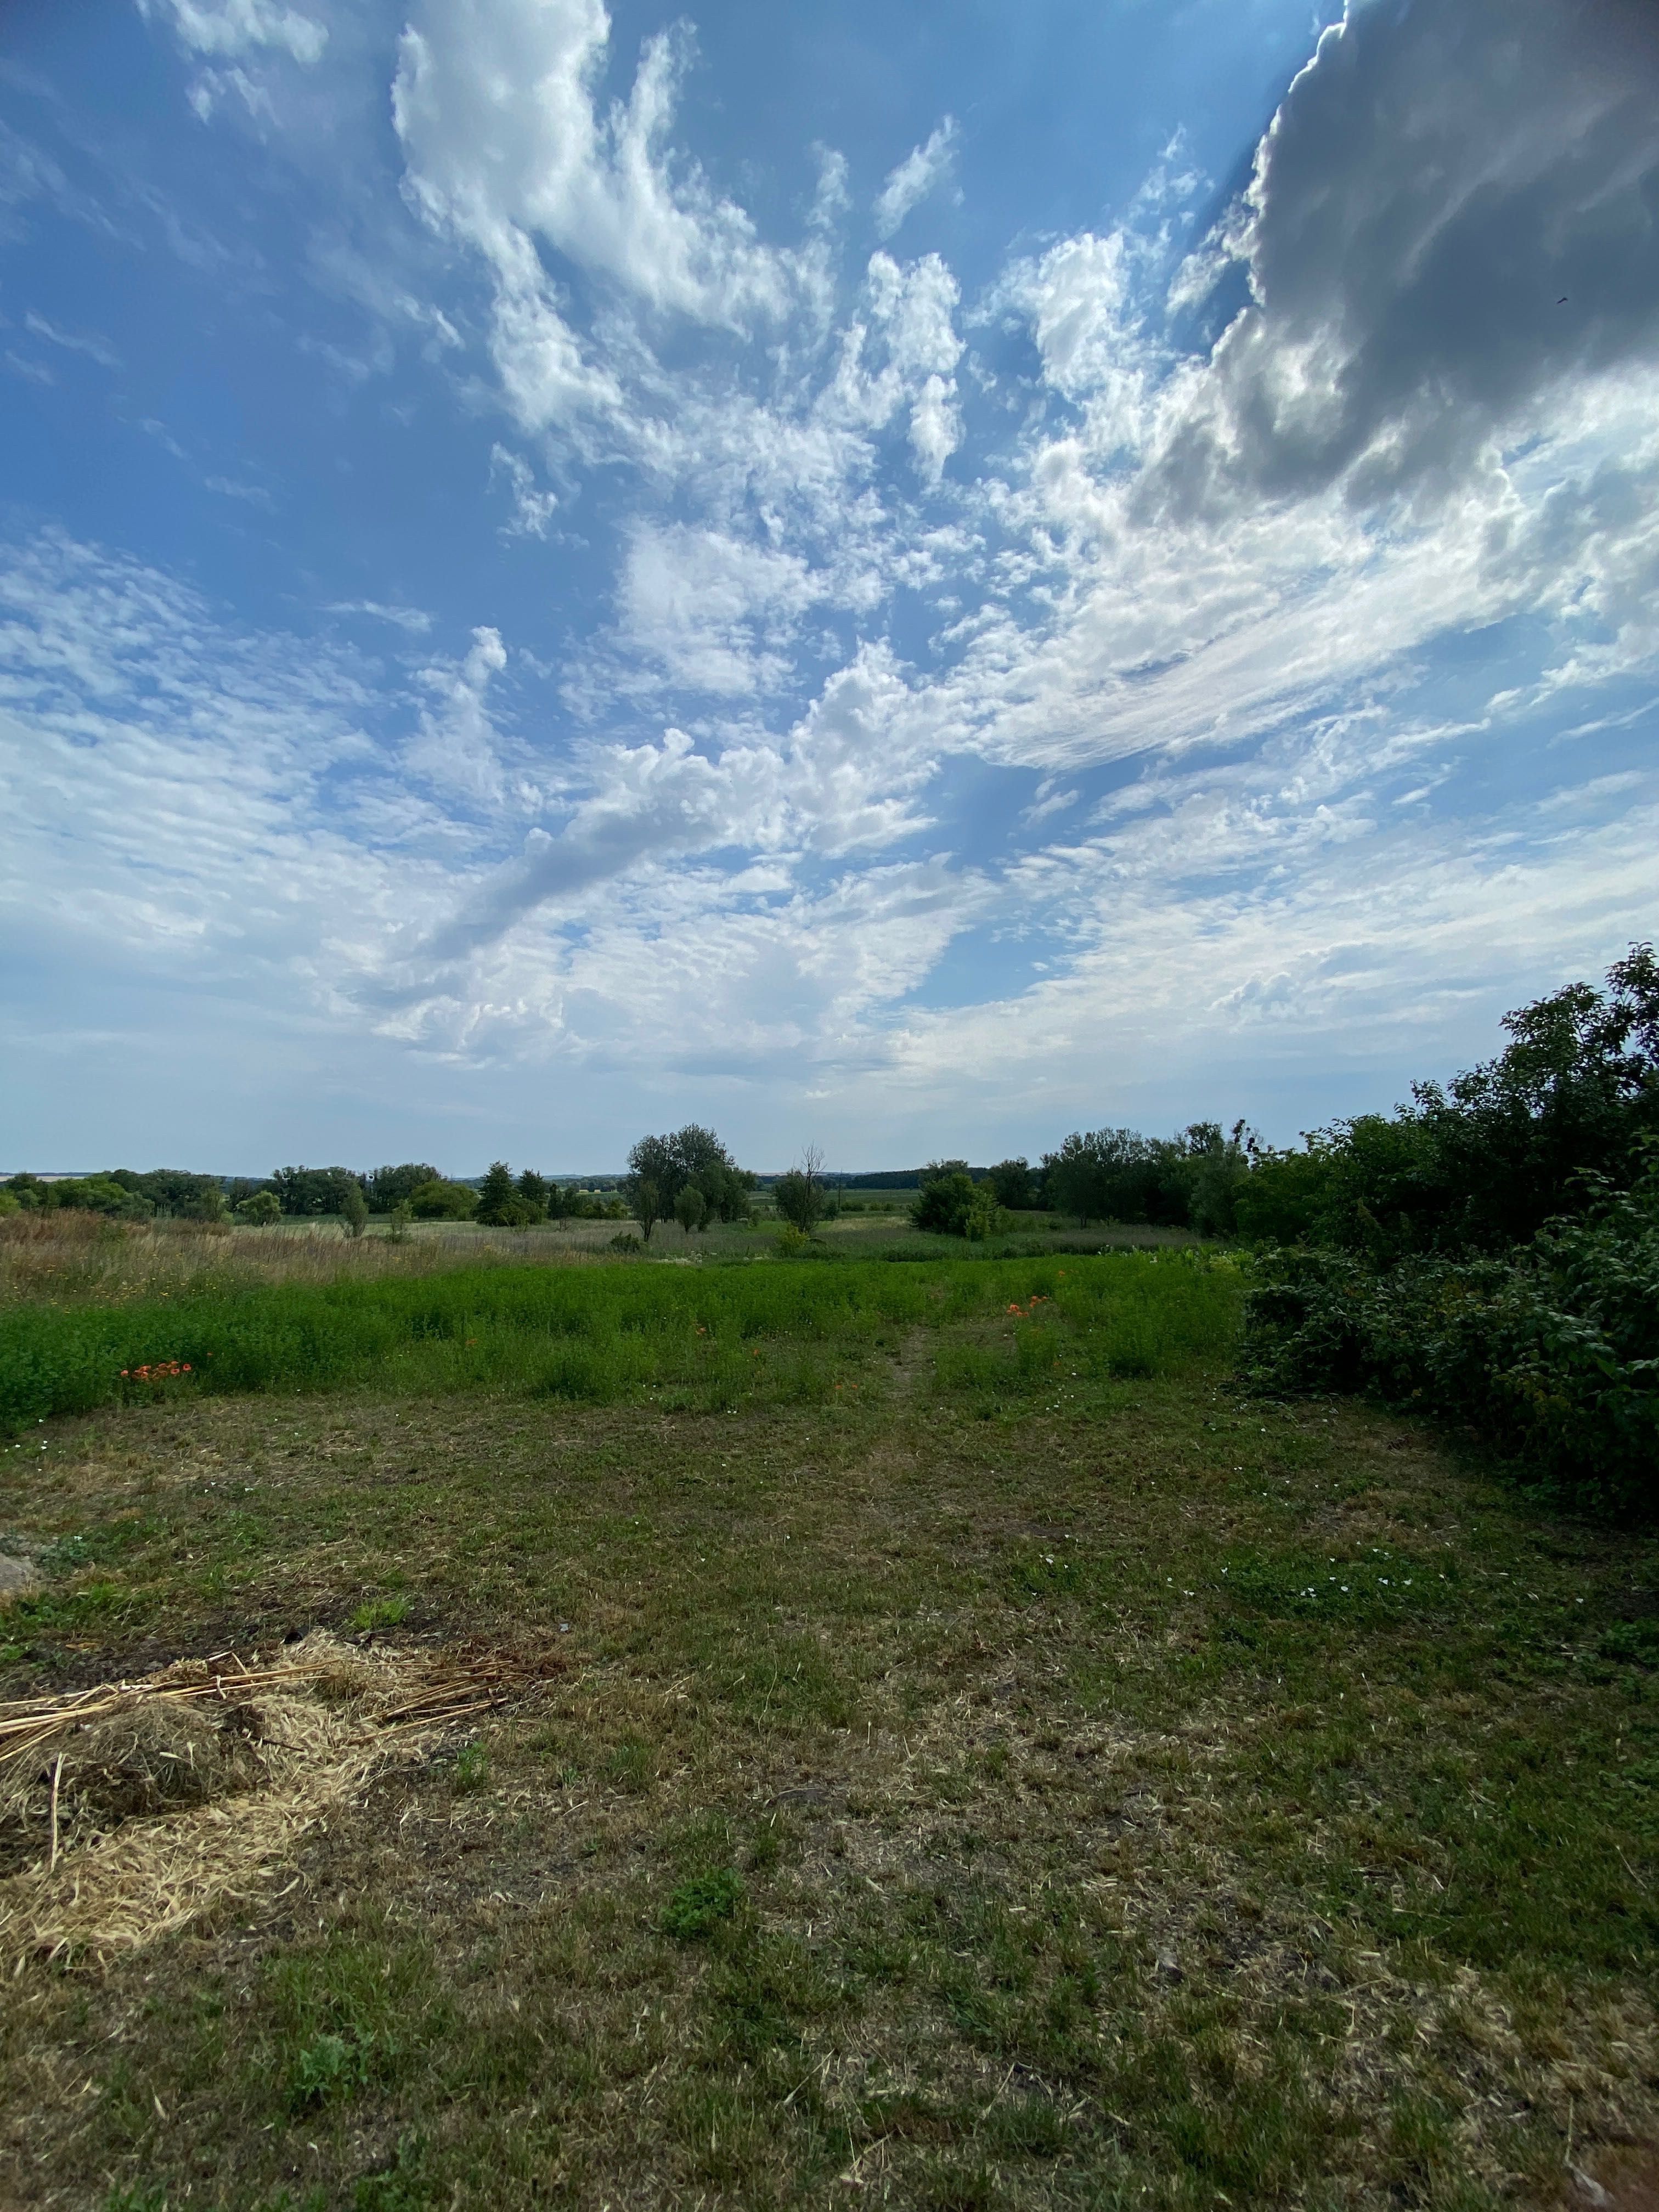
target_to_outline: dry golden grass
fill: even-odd
[[[392,1277],[418,1277],[463,1267],[592,1261],[604,1253],[620,1224],[579,1223],[521,1232],[483,1229],[468,1224],[415,1224],[400,1242],[380,1227],[353,1241],[333,1222],[277,1224],[269,1228],[167,1220],[139,1224],[112,1222],[93,1214],[66,1211],[41,1215],[21,1213],[0,1218],[0,1306],[41,1302],[118,1303],[258,1284],[321,1285]]]
[[[0,1708],[0,1867],[21,1858],[15,1872],[0,1873],[0,1960],[14,1982],[31,1960],[99,1958],[154,1943],[227,1899],[249,1899],[288,1863],[297,1839],[331,1808],[350,1801],[389,1760],[424,1758],[444,1731],[487,1711],[524,1681],[524,1668],[386,1647],[364,1648],[314,1631],[275,1663],[185,1661],[139,1679]]]

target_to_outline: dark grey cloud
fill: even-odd
[[[1358,501],[1443,485],[1465,470],[1495,429],[1522,422],[1561,382],[1659,356],[1659,5],[1647,0],[1353,0],[1291,86],[1260,150],[1255,179],[1229,234],[1249,274],[1253,301],[1232,323],[1170,432],[1145,488],[1150,506],[1191,509],[1229,495],[1301,497],[1340,481]]]

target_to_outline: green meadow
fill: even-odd
[[[1632,2206],[1659,2124],[1659,1629],[1654,1542],[1528,1500],[1468,1446],[1351,1400],[1253,1398],[1237,1382],[1243,1278],[1228,1256],[1169,1250],[994,1258],[500,1261],[374,1276],[341,1247],[337,1279],[138,1282],[115,1296],[14,1297],[0,1317],[0,1551],[28,1571],[0,1613],[0,1697],[35,1701],[205,1658],[224,1674],[325,1648],[338,1668],[491,1668],[502,1702],[377,1741],[326,1692],[278,1708],[227,1688],[188,1731],[19,1763],[0,1808],[0,2203],[117,2212],[460,2212],[505,2206],[1063,2208],[1444,2208],[1447,2212],[1589,2202],[1577,2175]],[[344,1783],[307,1800],[304,1745],[328,1740]],[[94,1925],[87,1900],[119,1876],[121,1911]]]

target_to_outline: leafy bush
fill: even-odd
[[[920,1230],[963,1237],[971,1241],[981,1241],[996,1233],[1005,1224],[994,1182],[975,1183],[964,1162],[952,1160],[932,1163],[923,1170],[921,1189],[910,1209],[912,1223]]]
[[[1359,1253],[1279,1247],[1261,1255],[1246,1310],[1245,1372],[1258,1386],[1297,1391],[1372,1389],[1387,1401],[1462,1421],[1584,1508],[1620,1515],[1650,1514],[1659,1501],[1659,1164],[1628,1193],[1618,1193],[1601,1177],[1586,1177],[1589,1212],[1552,1222],[1504,1258],[1414,1256],[1383,1269]]]
[[[477,1204],[477,1193],[468,1186],[440,1179],[419,1186],[410,1194],[407,1201],[415,1218],[423,1219],[465,1219],[472,1217]]]
[[[780,1216],[807,1238],[811,1237],[826,1211],[827,1195],[823,1180],[821,1158],[815,1147],[808,1147],[803,1157],[802,1164],[777,1177],[772,1187],[773,1202]]]

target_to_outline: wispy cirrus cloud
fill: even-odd
[[[910,212],[951,176],[954,169],[958,129],[954,118],[946,115],[923,144],[916,146],[890,173],[872,207],[878,234],[884,239],[892,237]]]

